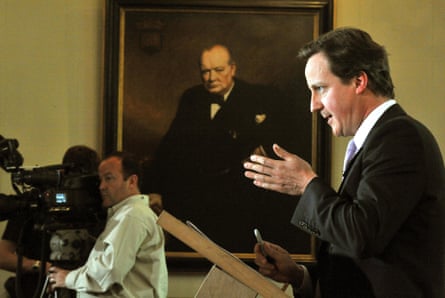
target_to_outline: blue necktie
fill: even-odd
[[[348,144],[346,151],[344,162],[343,171],[345,171],[349,163],[355,154],[357,149],[357,148],[353,140],[354,139],[351,139]]]

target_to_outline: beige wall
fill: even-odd
[[[396,98],[406,111],[429,127],[439,143],[442,153],[445,154],[445,120],[443,116],[445,109],[443,97],[445,86],[443,82],[443,71],[445,67],[445,60],[442,56],[445,52],[445,1],[441,0],[372,0],[335,0],[335,26],[356,26],[368,31],[377,41],[385,46],[389,54],[390,63],[395,88]],[[341,164],[346,144],[345,140],[333,140],[333,173],[334,183],[339,183]]]
[[[101,71],[104,8],[102,0],[0,0],[0,133],[5,137],[19,139],[20,150],[24,157],[26,166],[45,165],[59,162],[64,151],[70,145],[82,143],[100,150]],[[357,26],[368,31],[379,42],[385,45],[389,53],[397,99],[407,111],[427,125],[438,139],[442,152],[445,152],[445,139],[443,113],[445,109],[443,98],[445,87],[440,76],[445,66],[445,60],[441,56],[445,51],[445,2],[441,0],[337,0],[335,10],[335,26]],[[183,276],[176,274],[170,279],[170,297],[191,297],[201,282],[203,275]],[[337,186],[346,140],[334,139],[333,144],[333,186]],[[11,192],[8,173],[0,171],[0,192]],[[0,279],[6,277],[3,272]]]
[[[20,143],[19,149],[25,159],[24,166],[46,165],[60,163],[65,149],[73,144],[85,144],[99,150],[100,143],[101,73],[103,26],[103,8],[101,0],[0,0],[0,134],[7,138],[16,138]],[[12,193],[8,174],[0,169],[0,192]],[[4,297],[3,280],[6,274],[0,275],[0,297]],[[3,231],[4,221],[0,225],[0,231]]]

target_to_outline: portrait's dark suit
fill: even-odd
[[[318,271],[323,297],[417,297],[440,298],[445,296],[445,177],[443,160],[437,144],[430,132],[421,124],[407,115],[399,105],[394,105],[386,111],[371,130],[364,144],[346,170],[342,184],[338,193],[317,177],[310,183],[301,198],[292,219],[294,224],[318,237],[322,240],[318,257]]]
[[[265,199],[271,192],[255,188],[251,182],[243,176],[243,161],[249,157],[260,144],[271,155],[272,143],[276,142],[310,159],[310,147],[306,149],[299,142],[310,136],[300,135],[307,127],[298,130],[299,122],[295,108],[296,104],[285,98],[281,92],[268,86],[255,85],[236,79],[231,93],[214,118],[210,120],[210,104],[218,100],[201,85],[186,90],[180,101],[176,116],[158,148],[156,157],[153,163],[151,178],[146,180],[150,183],[150,191],[162,194],[165,209],[182,220],[190,220],[199,227],[215,241],[229,250],[234,246],[242,247],[244,252],[251,252],[254,241],[253,228],[263,220],[264,230],[276,225],[265,225],[272,212],[281,212],[286,209],[290,218],[296,198],[285,197],[280,203]],[[172,250],[180,249],[169,242],[166,247]],[[283,224],[291,225],[282,216]]]

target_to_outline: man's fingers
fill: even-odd
[[[287,156],[292,154],[290,153],[283,148],[281,147],[277,144],[273,144],[272,148],[275,154],[279,157],[283,159],[286,159],[286,155]]]
[[[287,160],[294,159],[296,155],[290,152],[289,152],[283,148],[276,144],[273,145],[273,150],[275,154],[279,157],[284,160]]]
[[[258,163],[250,162],[245,162],[243,166],[246,169],[251,171],[246,171],[245,174],[246,177],[251,179],[266,182],[270,181],[267,179],[271,176],[273,169],[271,168]]]
[[[260,155],[255,155],[255,154],[250,156],[250,160],[254,163],[265,165],[266,165],[266,160],[269,159],[265,157]]]
[[[276,269],[274,268],[272,269],[260,267],[258,270],[261,274],[265,276],[270,277],[274,276],[276,273]]]
[[[247,168],[255,172],[264,174],[268,174],[269,168],[266,167],[260,164],[254,163],[247,163]]]
[[[280,193],[283,189],[282,185],[280,184],[271,183],[264,180],[268,178],[265,178],[263,181],[255,179],[253,183],[257,186],[263,188],[276,191],[280,191]]]
[[[282,254],[289,254],[287,250],[286,250],[282,247],[276,244],[272,243],[268,241],[264,241],[264,244],[266,248],[270,253],[277,254],[281,253]]]

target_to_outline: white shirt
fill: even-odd
[[[353,138],[355,144],[357,149],[356,152],[358,152],[363,145],[369,133],[376,123],[384,113],[388,109],[397,102],[393,99],[391,99],[386,101],[373,110],[364,120],[362,124],[361,124]]]
[[[216,103],[212,103],[210,107],[210,118],[213,119],[221,107],[221,105]],[[225,94],[224,94],[223,98],[224,102],[226,102],[228,97],[233,89],[233,88],[235,84],[234,82],[231,87],[227,93]]]
[[[107,222],[104,230],[98,238],[85,265],[69,273],[65,279],[66,287],[77,291],[77,297],[142,297],[146,298],[153,297],[167,298],[168,284],[168,275],[165,256],[163,231],[156,223],[157,217],[149,206],[148,195],[134,195],[109,208]]]

